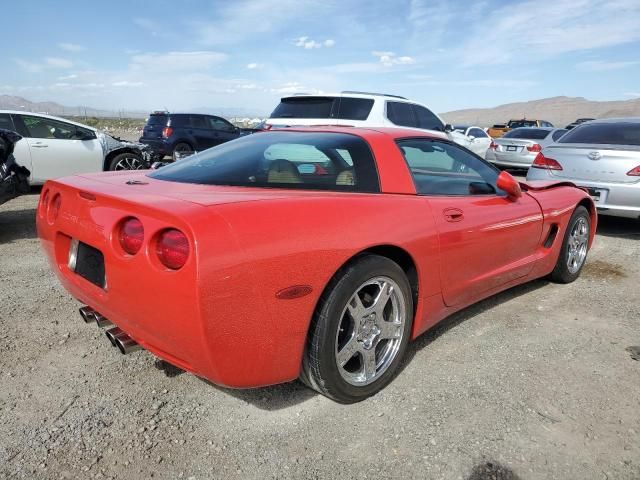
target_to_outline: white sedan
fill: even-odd
[[[475,126],[457,125],[453,127],[454,131],[463,134],[465,137],[456,137],[455,141],[473,152],[484,159],[487,152],[492,142],[491,138],[482,128]]]
[[[24,166],[32,173],[28,182],[32,185],[42,185],[46,180],[70,175],[111,170],[134,169],[149,168],[149,155],[143,149],[143,145],[118,140],[89,126],[53,116],[19,111],[0,110],[0,128],[15,131],[24,138],[15,144],[14,156],[17,164]]]

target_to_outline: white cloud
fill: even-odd
[[[323,91],[316,88],[309,88],[298,82],[294,81],[295,82],[287,82],[278,87],[271,89],[271,92],[281,94],[307,93],[312,94],[319,94]]]
[[[69,74],[71,75],[67,75],[58,77],[58,80],[62,81],[75,79],[79,76],[76,74]]]
[[[625,91],[624,96],[631,97],[640,97],[640,92],[626,92]]]
[[[223,62],[227,59],[227,55],[223,53],[211,51],[194,51],[188,52],[149,53],[134,55],[131,59],[131,68],[138,70],[173,70],[179,72],[183,70],[205,70],[216,64]]]
[[[335,44],[335,40],[331,39],[328,39],[323,42],[324,46],[329,48],[334,46]]]
[[[317,41],[307,36],[301,36],[294,41],[294,45],[306,49],[318,49],[324,47],[322,46],[329,48],[335,46],[335,41],[332,39],[328,39],[322,42]]]
[[[64,43],[58,43],[58,47],[63,50],[71,52],[78,52],[86,50],[86,47],[76,44],[62,42]]]
[[[70,68],[73,66],[73,62],[70,60],[62,58],[54,57],[46,57],[45,60],[46,64],[51,67],[56,68]]]
[[[117,87],[140,87],[145,85],[143,82],[139,81],[133,81],[135,82],[127,81],[116,81],[111,84],[112,86]]]
[[[259,69],[263,67],[263,65],[258,63],[250,63],[248,64],[247,64],[246,68],[251,70],[255,69]]]
[[[255,84],[239,84],[234,87],[238,89],[249,90],[254,90],[258,88],[259,87]]]
[[[34,62],[28,61],[21,59],[15,59],[16,64],[23,69],[28,72],[32,73],[36,73],[42,71],[43,67],[43,65]]]
[[[626,68],[638,65],[640,65],[640,61],[605,61],[595,60],[593,61],[586,61],[576,64],[577,68],[581,70],[592,71],[600,71],[617,70]]]
[[[378,57],[380,63],[387,67],[395,65],[408,65],[416,63],[415,58],[408,56],[397,56],[394,52],[388,51],[371,51],[372,55]]]

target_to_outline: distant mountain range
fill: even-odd
[[[623,101],[591,101],[581,97],[572,97],[560,96],[549,98],[501,105],[493,108],[467,109],[448,112],[440,115],[449,123],[477,125],[483,127],[504,123],[511,119],[520,119],[525,118],[547,120],[559,127],[563,127],[579,118],[640,117],[640,98]]]
[[[558,126],[563,127],[578,118],[600,118],[640,116],[640,98],[623,101],[591,101],[581,97],[572,97],[561,96],[549,98],[501,105],[493,108],[467,109],[448,112],[441,114],[448,123],[457,124],[471,124],[485,127],[500,123],[504,123],[511,119],[519,119],[526,118],[547,120]],[[8,109],[47,113],[54,115],[98,117],[146,118],[150,111],[112,111],[83,106],[64,106],[54,102],[32,102],[19,96],[0,95],[0,109]],[[241,107],[233,108],[216,108],[200,107],[189,110],[193,112],[217,114],[227,117],[265,117],[264,112],[256,112],[250,109]]]

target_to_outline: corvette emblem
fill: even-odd
[[[597,151],[593,151],[588,154],[588,158],[595,161],[600,159],[601,157],[601,156],[600,152]]]

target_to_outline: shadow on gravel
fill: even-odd
[[[202,379],[201,380],[215,388],[240,400],[248,403],[262,410],[271,411],[275,411],[291,407],[306,401],[318,394],[297,380],[292,382],[259,388],[238,390],[221,387]]]
[[[619,238],[640,240],[640,220],[600,215],[598,218],[598,224],[596,234],[609,237],[615,237]]]
[[[520,478],[510,469],[501,465],[496,462],[487,462],[475,466],[470,474],[467,478],[467,480],[520,480]]]
[[[417,352],[427,346],[439,337],[463,322],[485,311],[526,294],[548,285],[549,281],[545,279],[537,279],[522,285],[517,286],[492,296],[480,302],[474,304],[446,318],[409,344],[403,361],[400,366],[399,373],[410,363]]]
[[[0,211],[0,244],[5,244],[16,240],[36,237],[35,216],[35,208],[30,209],[14,210],[6,210]]]

